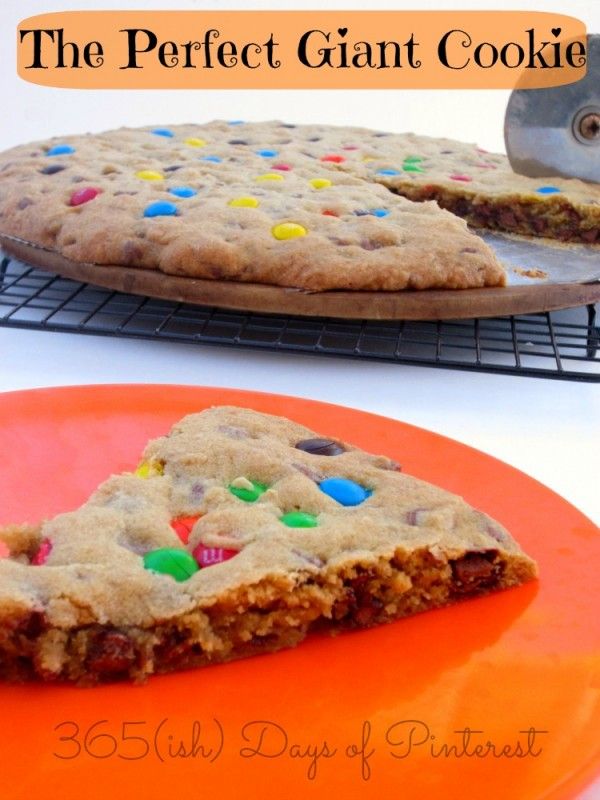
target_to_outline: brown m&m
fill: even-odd
[[[331,439],[319,438],[312,438],[299,441],[295,446],[295,448],[314,455],[331,456],[339,455],[345,452],[345,448],[339,443]]]

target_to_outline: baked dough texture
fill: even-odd
[[[501,525],[453,494],[405,474],[387,457],[372,455],[341,441],[324,439],[293,421],[242,408],[217,407],[183,418],[167,435],[148,443],[137,471],[110,477],[83,506],[37,525],[15,525],[0,529],[4,557],[0,559],[0,676],[11,679],[71,680],[83,684],[122,678],[143,680],[152,673],[205,665],[295,645],[316,628],[332,631],[371,626],[527,581],[536,576],[536,566]],[[166,551],[201,566],[178,578],[151,560]]]
[[[374,153],[371,143],[380,141],[373,132],[315,126],[293,127],[278,122],[237,125],[218,122],[205,125],[173,126],[167,129],[124,129],[93,135],[69,137],[17,147],[0,155],[0,234],[16,237],[74,261],[155,270],[176,276],[257,283],[315,291],[340,289],[382,291],[437,288],[455,289],[505,285],[506,272],[492,251],[454,215],[441,210],[435,202],[414,203],[390,191],[358,151],[345,149],[341,142],[363,138],[363,153]],[[329,152],[337,147],[346,157]]]

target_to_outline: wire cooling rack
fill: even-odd
[[[361,321],[237,312],[121,293],[64,278],[29,266],[5,256],[0,262],[0,326],[75,333],[163,340],[374,360],[396,363],[516,375],[585,381],[600,381],[600,329],[596,325],[595,306],[589,306],[565,311],[498,318],[431,322]]]

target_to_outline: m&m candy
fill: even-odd
[[[561,189],[557,187],[548,185],[537,188],[536,192],[540,194],[549,194],[560,193]]]
[[[173,216],[177,214],[177,206],[172,202],[160,200],[162,201],[157,201],[147,206],[144,211],[144,216],[149,218],[161,216]]]
[[[195,524],[200,517],[198,516],[190,516],[186,517],[180,517],[172,520],[170,524],[175,533],[176,533],[184,544],[187,544],[192,530]]]
[[[283,176],[278,174],[272,173],[267,173],[256,177],[256,181],[262,182],[267,181],[282,181],[284,180]]]
[[[360,504],[366,500],[372,493],[372,491],[349,479],[341,477],[332,477],[326,479],[319,484],[319,488],[326,494],[334,500],[344,506],[355,506]]]
[[[198,564],[192,555],[185,550],[176,548],[161,548],[148,552],[143,557],[143,561],[144,567],[148,570],[161,574],[169,575],[179,582],[187,580],[196,572],[199,570]]]
[[[291,222],[285,222],[274,226],[272,229],[272,235],[279,240],[285,240],[305,236],[307,232],[306,228],[299,224]]]
[[[201,543],[193,551],[193,556],[199,565],[203,568],[209,567],[226,561],[237,555],[239,551],[233,549],[209,547]]]
[[[174,187],[169,189],[169,193],[175,196],[182,198],[189,198],[197,195],[197,191],[191,187],[183,186],[179,187]]]
[[[64,144],[62,145],[56,145],[50,148],[46,153],[47,156],[51,156],[66,155],[71,154],[75,152],[75,148],[69,145]]]
[[[449,176],[453,180],[461,182],[472,182],[473,178],[469,176],[461,173],[456,173]]]
[[[324,178],[314,178],[309,180],[310,185],[315,189],[320,189],[327,188],[332,186],[332,181],[328,179]]]
[[[164,128],[157,128],[151,131],[155,135],[169,138],[174,137],[175,134],[170,129]]]
[[[49,538],[44,538],[40,544],[38,550],[31,560],[31,564],[38,566],[43,565],[46,561],[52,550],[52,543]]]
[[[161,462],[157,461],[147,461],[145,460],[140,463],[135,471],[135,476],[145,479],[160,476],[164,474],[164,468]]]
[[[244,207],[255,208],[259,206],[259,200],[253,197],[249,196],[242,196],[240,197],[234,198],[228,202],[228,205],[232,207]]]
[[[401,174],[399,170],[391,168],[384,168],[377,170],[376,174],[386,176],[393,176]]]
[[[74,206],[78,206],[86,203],[96,198],[101,193],[100,189],[92,187],[87,187],[79,189],[72,193],[69,201],[69,205]]]
[[[152,170],[142,170],[135,173],[136,177],[142,180],[151,181],[160,181],[165,179],[162,173]]]
[[[220,163],[223,161],[222,160],[219,156],[213,155],[202,156],[201,160],[213,163]]]
[[[39,170],[40,173],[46,175],[52,175],[62,171],[66,169],[65,165],[55,164],[51,164]]]
[[[324,162],[342,163],[346,160],[344,156],[336,154],[327,154],[329,155],[322,156],[320,160]]]
[[[193,147],[202,147],[206,146],[207,142],[203,139],[199,138],[191,137],[184,140],[186,145]]]
[[[256,151],[256,154],[262,157],[268,158],[272,157],[276,157],[278,155],[278,151],[271,149],[265,148]]]
[[[280,517],[280,522],[289,527],[296,528],[306,528],[318,526],[318,521],[315,515],[302,511],[293,511],[285,514]]]
[[[228,487],[229,491],[238,498],[246,502],[254,502],[266,491],[268,487],[266,484],[254,481],[241,480],[232,482]]]
[[[339,455],[346,452],[344,447],[334,440],[322,438],[308,438],[300,441],[296,443],[295,448],[313,455],[332,456]]]

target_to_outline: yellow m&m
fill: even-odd
[[[283,181],[284,179],[282,175],[274,173],[267,173],[256,177],[256,181]]]
[[[256,198],[249,196],[242,196],[233,199],[229,201],[228,205],[234,207],[246,207],[255,208],[259,206],[259,202]]]
[[[157,181],[164,180],[164,176],[160,173],[152,170],[141,170],[136,173],[136,177],[143,180],[150,181]]]
[[[202,147],[206,146],[207,142],[203,139],[192,137],[185,139],[185,144],[186,144],[192,147]]]
[[[332,186],[332,181],[328,179],[324,178],[312,178],[309,182],[312,187],[316,189],[320,189],[327,188]]]
[[[160,476],[164,474],[164,469],[162,463],[158,461],[142,461],[135,471],[135,476],[145,479]]]
[[[305,236],[307,232],[306,228],[299,224],[291,222],[286,222],[275,225],[272,229],[272,235],[279,240],[285,240]]]

